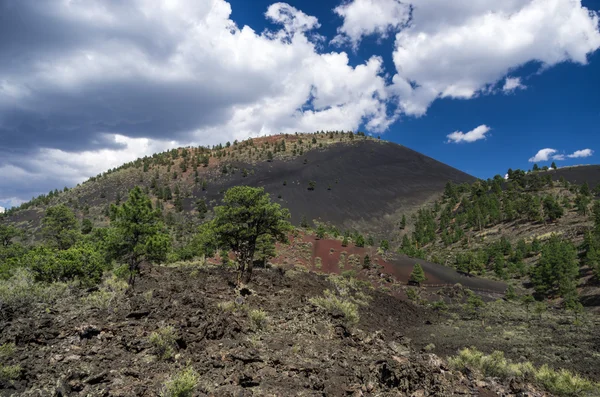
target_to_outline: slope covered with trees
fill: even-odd
[[[442,197],[433,204],[422,208],[415,215],[413,224],[397,236],[397,243],[400,251],[410,256],[421,257],[453,267],[466,274],[474,274],[511,281],[525,293],[534,293],[537,299],[561,298],[568,307],[577,307],[581,292],[584,303],[593,304],[597,292],[593,287],[599,278],[600,204],[596,196],[598,190],[592,190],[586,182],[582,185],[571,184],[565,179],[554,181],[551,173],[540,171],[526,173],[520,170],[509,170],[507,181],[501,177],[460,185],[448,183]]]
[[[194,147],[177,149],[143,158],[98,175],[73,189],[54,190],[7,212],[7,220],[33,231],[39,229],[44,209],[61,203],[72,209],[80,220],[87,219],[97,226],[108,224],[110,204],[122,202],[131,188],[139,185],[161,212],[167,225],[193,225],[177,233],[186,234],[201,222],[223,198],[223,193],[231,187],[238,185],[262,187],[292,214],[291,222],[298,226],[304,218],[313,226],[313,221],[326,222],[343,229],[354,229],[366,232],[383,234],[401,220],[401,216],[441,193],[447,180],[459,183],[476,180],[466,174],[402,146],[366,136],[362,133],[347,133],[335,131],[310,134],[280,135],[218,145],[212,148]]]

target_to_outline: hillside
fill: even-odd
[[[536,283],[534,279],[539,273],[545,247],[554,241],[561,248],[555,255],[561,255],[565,249],[571,253],[561,260],[571,263],[569,280],[563,279],[560,283],[573,283],[572,291],[585,306],[597,306],[600,302],[600,291],[597,287],[600,273],[595,251],[597,243],[598,201],[593,192],[585,186],[569,183],[565,178],[560,182],[552,182],[549,172],[540,171],[516,177],[502,188],[504,183],[500,177],[486,181],[479,181],[470,186],[447,186],[443,199],[420,209],[410,225],[396,239],[400,251],[451,267],[463,272],[508,281],[523,293],[537,292],[539,298],[554,299],[565,296],[564,288],[551,287],[547,292],[541,282]],[[593,174],[580,173],[577,177],[585,176],[591,178],[589,184],[593,184]],[[583,170],[594,170],[592,166]]]
[[[45,208],[62,202],[76,210],[80,218],[90,218],[98,226],[106,223],[109,204],[119,202],[134,185],[141,185],[163,210],[166,216],[190,219],[197,223],[196,202],[203,199],[209,210],[221,200],[223,192],[229,187],[242,184],[262,187],[292,212],[292,223],[299,225],[303,219],[328,223],[342,229],[355,229],[367,233],[385,235],[388,230],[396,228],[403,214],[409,213],[440,194],[448,180],[456,183],[473,182],[475,178],[403,146],[352,133],[330,132],[312,134],[282,135],[255,139],[213,148],[184,148],[141,159],[95,177],[75,188],[52,192],[9,212],[8,220],[31,230],[37,229]]]
[[[555,170],[551,169],[546,172],[552,175],[553,180],[558,181],[562,178],[570,183],[580,185],[586,183],[593,189],[597,187],[600,183],[600,165],[582,165],[576,166],[559,168]]]

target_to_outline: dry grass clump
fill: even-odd
[[[193,392],[198,383],[199,375],[192,367],[188,367],[174,375],[165,383],[160,393],[160,397],[189,397],[193,396]]]
[[[503,380],[512,379],[518,379],[537,382],[550,392],[560,396],[573,396],[596,395],[600,392],[600,385],[564,369],[555,370],[545,365],[537,369],[531,362],[515,363],[504,357],[504,353],[500,351],[495,351],[488,356],[474,348],[465,348],[456,356],[449,359],[450,366],[460,371],[468,369],[480,372],[482,376],[499,378]]]

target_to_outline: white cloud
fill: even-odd
[[[398,0],[353,0],[334,8],[334,12],[344,19],[342,26],[337,29],[338,34],[331,42],[339,44],[350,43],[355,50],[362,38],[376,33],[382,37],[387,37],[388,33],[392,31],[397,30],[408,22],[410,15],[410,6]]]
[[[490,91],[490,87],[498,83],[511,71],[531,61],[537,61],[545,68],[564,61],[586,64],[588,54],[600,48],[600,33],[598,29],[598,14],[582,6],[580,0],[511,0],[505,1],[483,0],[457,1],[435,0],[410,0],[413,10],[409,27],[397,33],[393,58],[397,70],[392,91],[398,98],[398,103],[404,113],[423,116],[435,98],[446,97],[467,99]]]
[[[449,144],[451,142],[456,143],[465,142],[469,143],[484,139],[486,138],[486,134],[492,129],[486,125],[480,125],[474,129],[465,133],[460,131],[456,131],[448,135],[447,136]]]
[[[5,212],[5,208],[0,206],[0,214]]]
[[[584,158],[589,157],[593,155],[594,151],[590,149],[584,149],[582,150],[578,150],[571,154],[567,155],[567,157],[572,158]]]
[[[393,56],[395,74],[390,78],[379,55],[358,63],[350,61],[346,52],[325,50],[318,32],[320,21],[287,4],[278,2],[265,9],[265,17],[280,28],[259,33],[248,26],[238,26],[231,18],[231,5],[224,0],[133,0],[129,2],[106,2],[101,0],[49,2],[21,0],[4,10],[7,20],[19,20],[23,23],[8,24],[0,38],[0,54],[0,167],[15,173],[0,173],[0,204],[12,197],[28,198],[57,186],[72,184],[143,153],[175,143],[210,144],[272,133],[334,129],[351,130],[365,124],[369,132],[384,132],[400,115],[424,115],[432,102],[438,97],[467,98],[499,90],[489,90],[501,81],[508,90],[517,81],[507,75],[527,62],[536,61],[547,67],[566,61],[586,64],[588,55],[600,47],[597,14],[588,11],[579,0],[405,0],[351,0],[335,8],[335,13],[344,19],[333,42],[354,47],[366,36],[396,34]],[[461,141],[468,143],[472,132],[455,132]],[[131,141],[117,142],[117,136]]]
[[[545,148],[540,150],[535,156],[529,159],[529,162],[542,162],[552,160],[559,161],[563,161],[569,158],[583,158],[592,156],[594,152],[592,149],[588,149],[578,150],[571,154],[567,155],[558,153],[558,150],[549,148]]]
[[[550,148],[547,148],[539,150],[535,156],[529,159],[529,162],[540,162],[549,161],[550,159],[557,160],[561,160],[563,156],[561,155],[555,155],[558,151],[555,149]]]
[[[522,84],[521,79],[522,78],[517,77],[513,78],[511,77],[507,77],[505,81],[505,83],[502,89],[505,93],[513,92],[514,91],[518,89],[526,89],[526,86]]]
[[[209,144],[254,136],[284,132],[327,130],[354,130],[364,123],[371,132],[384,132],[397,117],[388,108],[388,94],[380,57],[374,56],[353,66],[345,52],[319,52],[320,40],[315,31],[320,25],[318,20],[285,3],[277,3],[268,7],[264,16],[282,28],[258,33],[247,26],[239,27],[230,19],[231,5],[223,0],[162,2],[151,0],[139,0],[129,3],[95,1],[48,3],[43,7],[24,1],[18,5],[30,5],[50,27],[76,30],[76,40],[59,46],[54,50],[23,47],[16,53],[20,69],[0,63],[0,132],[6,144],[12,138],[13,144],[40,146],[41,151],[29,146],[30,154],[20,157],[0,155],[0,167],[16,168],[32,178],[19,180],[0,173],[0,200],[15,195],[26,180],[51,176],[54,185],[82,180],[110,166],[120,164],[143,152],[107,148],[92,150],[88,148],[108,135],[148,140],[147,145],[169,141]],[[36,194],[47,191],[44,184],[30,184],[24,189]],[[20,124],[33,125],[38,122],[30,137],[18,130]],[[50,166],[45,169],[39,165],[48,159]],[[134,143],[115,142],[129,147]]]

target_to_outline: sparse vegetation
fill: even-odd
[[[153,347],[154,351],[158,358],[162,360],[166,360],[171,359],[175,351],[176,343],[176,338],[175,329],[171,326],[167,326],[157,329],[156,331],[152,332],[149,338],[149,342]]]
[[[266,312],[260,309],[254,309],[249,311],[248,315],[251,321],[252,325],[255,330],[261,330],[265,329],[267,325],[267,321],[268,317]]]
[[[199,377],[198,373],[190,366],[175,374],[165,383],[160,393],[160,397],[191,397],[198,383]]]
[[[562,396],[581,396],[585,393],[600,392],[599,385],[570,372],[566,370],[555,371],[546,365],[536,369],[530,362],[520,363],[515,363],[505,358],[504,353],[499,351],[495,351],[490,355],[486,355],[473,348],[465,348],[459,352],[458,356],[449,359],[449,364],[456,369],[461,371],[474,370],[479,371],[480,375],[499,378],[503,380],[514,378],[524,380],[535,381],[542,385],[545,389],[552,393]]]

